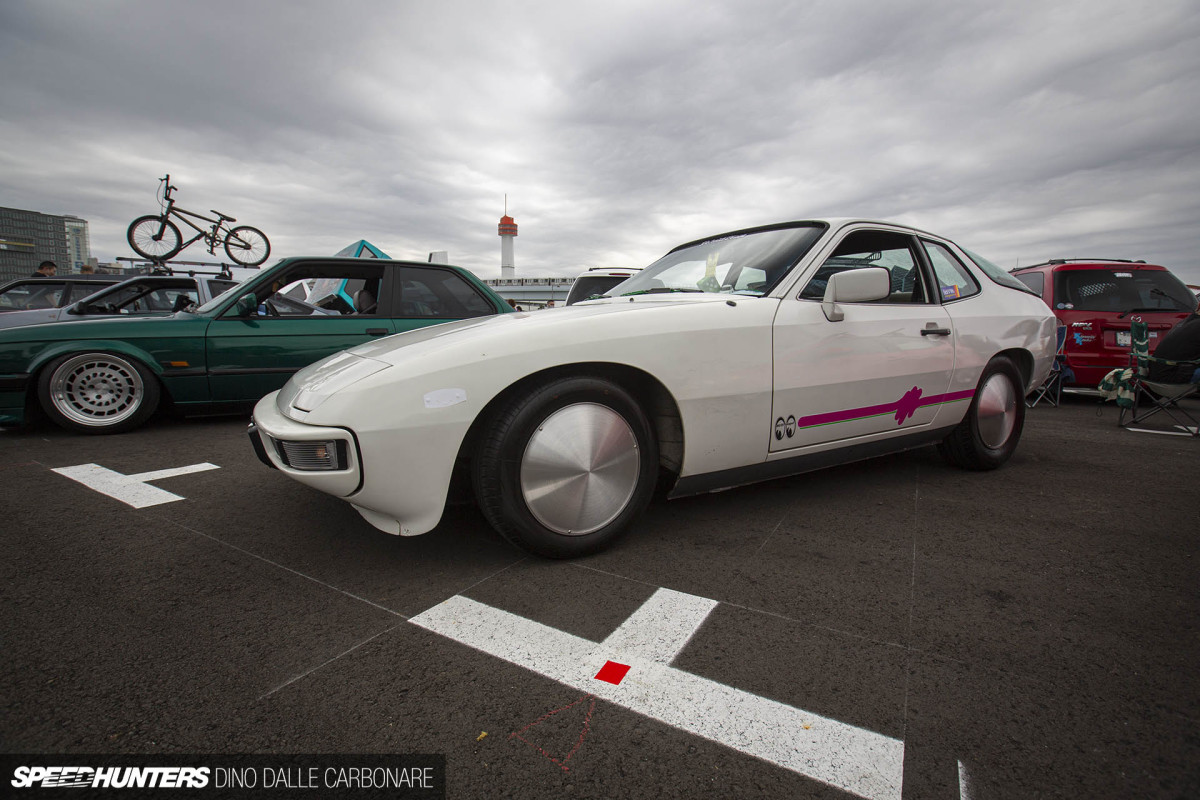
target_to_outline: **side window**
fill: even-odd
[[[1044,274],[1040,272],[1032,272],[1013,276],[1040,297],[1044,297]]]
[[[229,289],[237,285],[236,281],[220,279],[208,279],[207,286],[211,297],[216,297]]]
[[[887,298],[875,302],[892,304],[929,303],[924,279],[913,249],[913,241],[908,235],[884,231],[857,231],[845,237],[835,250],[821,265],[800,294],[803,299],[822,300],[830,277],[839,272],[870,267],[882,267],[888,271],[891,281],[891,293]]]
[[[450,270],[403,267],[397,270],[399,294],[396,316],[423,318],[466,318],[494,313],[494,307],[463,278]]]
[[[255,293],[259,302],[258,315],[266,318],[281,317],[374,316],[383,313],[380,306],[380,291],[383,281],[384,266],[380,265],[358,264],[333,264],[317,262],[307,262],[296,265],[285,273],[277,275],[273,281],[255,286]],[[298,282],[312,283],[305,301],[290,294]]]
[[[949,301],[974,295],[980,292],[979,285],[959,260],[946,248],[941,244],[923,240],[922,243],[929,258],[938,282],[940,295],[943,301]]]

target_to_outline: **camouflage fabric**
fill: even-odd
[[[1133,408],[1135,391],[1134,384],[1135,366],[1113,370],[1104,377],[1097,387],[1106,400],[1115,399],[1118,406],[1124,408]],[[1131,322],[1131,359],[1136,365],[1136,375],[1140,378],[1147,376],[1149,371],[1149,345],[1148,326],[1144,321],[1136,320]]]

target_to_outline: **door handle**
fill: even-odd
[[[946,336],[951,335],[951,330],[948,328],[925,328],[920,331],[921,336],[935,335]]]
[[[386,335],[389,331],[385,328],[366,328],[366,333],[371,336]]]

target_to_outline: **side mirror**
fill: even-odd
[[[887,298],[891,291],[891,278],[887,270],[880,267],[868,267],[836,273],[829,278],[822,304],[822,308],[828,320],[837,321],[844,319],[844,313],[836,303],[870,302]]]
[[[254,293],[247,293],[239,297],[235,305],[235,316],[243,318],[253,316],[257,314],[258,302]]]
[[[68,314],[75,315],[82,315],[86,313],[86,306],[85,301],[81,300],[71,305],[67,312]]]

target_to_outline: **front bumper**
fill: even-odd
[[[362,483],[361,456],[357,440],[352,431],[342,428],[311,425],[294,421],[282,415],[275,406],[277,393],[273,392],[260,400],[255,407],[248,433],[257,456],[266,464],[311,487],[343,499],[358,491]],[[284,442],[289,443],[318,445],[331,442],[340,454],[333,469],[298,469],[289,464]]]

